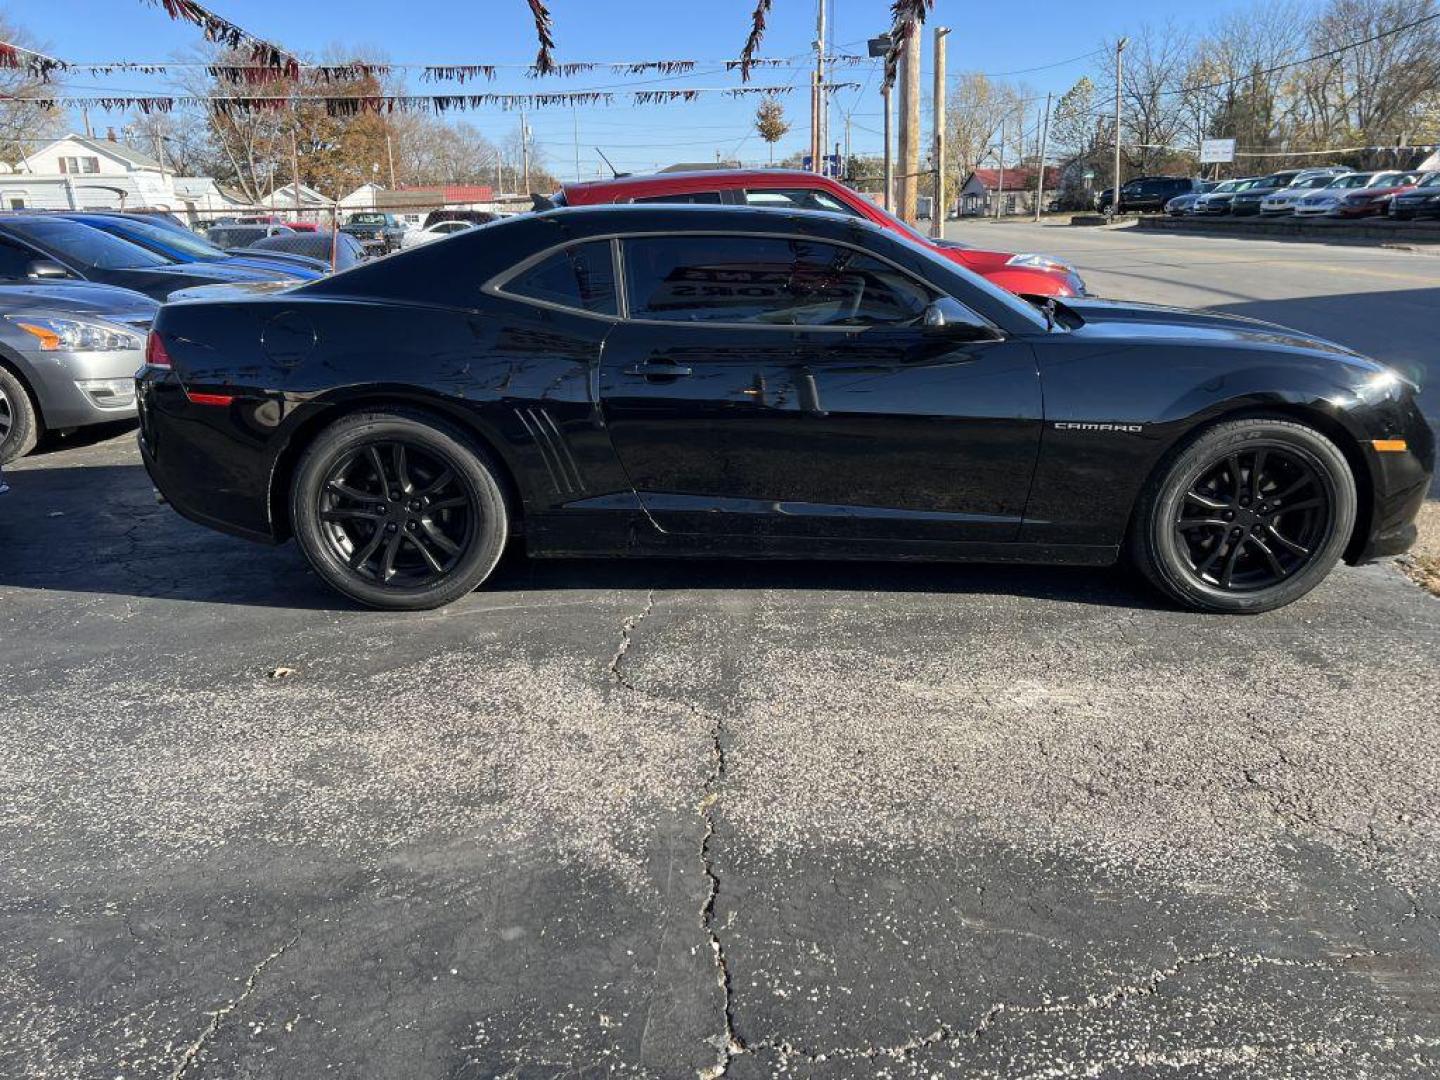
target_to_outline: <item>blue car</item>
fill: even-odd
[[[64,213],[65,218],[105,232],[180,263],[218,263],[267,271],[275,271],[298,280],[316,280],[330,268],[317,260],[300,260],[293,256],[274,258],[262,252],[236,254],[217,247],[200,237],[155,224],[133,215],[98,213]]]

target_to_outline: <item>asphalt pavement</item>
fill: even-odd
[[[1430,1077],[1440,1069],[1440,604],[1388,564],[1339,571],[1301,603],[1255,618],[1199,617],[1170,609],[1124,571],[901,565],[534,561],[509,556],[492,586],[441,612],[403,616],[357,610],[324,589],[292,546],[263,548],[198,528],[154,502],[127,431],[74,439],[8,470],[0,512],[0,1076],[62,1078],[571,1077]],[[1071,255],[1104,294],[1222,306],[1424,354],[1440,261],[1367,251],[1342,275],[1350,249],[1006,226],[967,226],[987,244]]]

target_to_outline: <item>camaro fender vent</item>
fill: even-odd
[[[564,436],[552,416],[544,408],[516,407],[514,411],[519,421],[535,444],[557,493],[563,495],[582,494],[586,489],[584,478]]]

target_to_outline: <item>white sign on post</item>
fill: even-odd
[[[1200,164],[1234,162],[1236,139],[1208,139],[1202,141],[1200,152]]]

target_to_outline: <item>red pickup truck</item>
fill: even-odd
[[[742,170],[704,170],[618,177],[614,179],[568,184],[550,200],[557,206],[634,202],[638,203],[669,202],[726,204],[849,213],[904,235],[1010,291],[1022,295],[1068,297],[1085,295],[1085,285],[1072,265],[1049,256],[984,250],[926,236],[858,192],[832,179],[810,172],[786,169]]]

